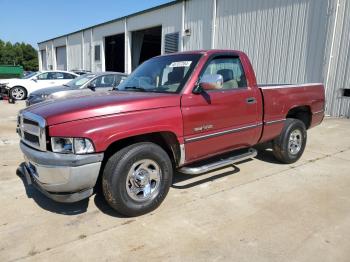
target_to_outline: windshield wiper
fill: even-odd
[[[124,90],[131,89],[144,92],[146,91],[146,89],[141,87],[131,86],[127,86],[123,88],[126,89]]]
[[[65,84],[63,84],[63,86],[70,87],[69,85]]]

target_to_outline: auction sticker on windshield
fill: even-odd
[[[168,66],[171,67],[189,67],[191,65],[192,61],[176,61],[178,62],[173,62]]]

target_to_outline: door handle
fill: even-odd
[[[249,104],[255,104],[256,103],[256,99],[254,97],[250,97],[246,99],[246,103]]]

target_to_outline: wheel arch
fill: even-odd
[[[147,133],[120,139],[111,143],[104,152],[104,157],[101,166],[99,174],[95,187],[98,190],[102,185],[102,177],[105,166],[108,160],[114,153],[123,148],[129,145],[139,142],[150,142],[154,143],[158,145],[165,150],[169,157],[172,163],[173,167],[176,167],[180,165],[182,160],[181,148],[180,143],[177,138],[176,134],[170,131],[163,131],[161,132]]]
[[[159,132],[147,133],[120,139],[113,142],[106,148],[104,157],[104,161],[108,159],[111,155],[122,148],[134,143],[141,142],[150,142],[154,143],[158,145],[166,151],[170,158],[174,166],[178,166],[181,160],[181,148],[179,140],[177,138],[176,134],[170,131],[163,131]]]
[[[303,122],[308,130],[311,125],[312,119],[312,115],[310,106],[304,105],[302,106],[296,106],[290,109],[287,114],[286,117],[287,118],[292,118],[297,119]]]

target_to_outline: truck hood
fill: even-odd
[[[167,107],[180,106],[180,95],[176,94],[152,93],[142,92],[110,91],[111,92],[92,93],[94,94],[77,97],[71,97],[63,99],[51,100],[33,105],[23,111],[29,111],[45,118],[47,125],[53,125],[78,120],[114,114],[124,113],[128,112],[153,109]]]

